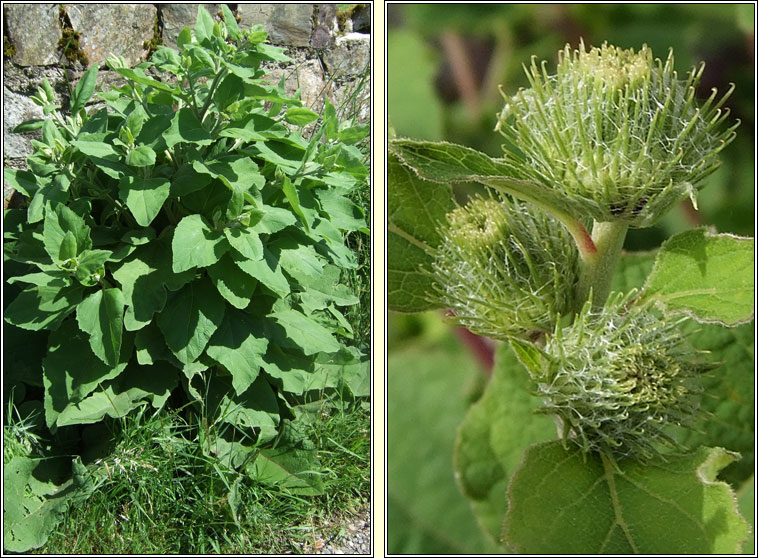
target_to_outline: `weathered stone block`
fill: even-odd
[[[163,24],[163,44],[172,48],[176,48],[176,40],[179,34],[185,27],[189,27],[194,31],[194,27],[197,17],[198,4],[161,4],[159,7]],[[221,10],[220,4],[202,4],[214,18]]]
[[[13,128],[23,122],[35,118],[43,118],[42,108],[36,105],[27,97],[15,93],[4,87],[3,96],[3,152],[4,158],[21,158],[31,155],[32,147],[28,138],[23,135],[11,133]]]
[[[240,17],[240,27],[247,29],[254,25],[263,25],[268,34],[268,40],[275,44],[293,46],[310,46],[313,25],[312,20],[314,5],[310,4],[238,4],[238,10]]]
[[[64,8],[74,30],[80,34],[79,46],[88,59],[89,63],[102,62],[111,54],[123,56],[130,66],[143,62],[148,52],[143,43],[153,38],[157,12],[156,7],[150,4],[66,4]]]
[[[15,63],[22,66],[43,65],[55,64],[58,60],[57,45],[62,36],[58,13],[58,4],[8,4],[3,7],[5,31],[15,50],[11,60]]]
[[[352,24],[354,32],[365,33],[369,33],[371,29],[371,19],[370,6],[366,4],[362,4],[355,7],[351,15]]]
[[[357,33],[350,33],[337,38],[335,47],[324,53],[324,62],[329,72],[332,76],[353,76],[361,74],[370,62],[370,35]]]
[[[338,7],[336,4],[317,4],[315,8],[315,21],[311,43],[312,47],[321,49],[331,47],[334,43],[334,36],[338,31],[337,17]]]

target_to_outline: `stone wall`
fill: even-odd
[[[123,56],[132,67],[148,59],[151,49],[160,44],[175,48],[177,35],[185,26],[194,29],[197,4],[4,4],[3,15],[5,28],[3,66],[3,115],[4,167],[25,168],[25,159],[32,151],[30,141],[36,133],[12,134],[10,130],[25,120],[42,117],[42,110],[29,99],[46,77],[61,100],[68,94],[67,81],[73,86],[89,65],[99,63],[102,71],[108,54]],[[226,4],[237,17],[241,30],[257,24],[264,25],[270,43],[283,47],[294,62],[270,67],[270,78],[278,82],[284,74],[290,94],[299,88],[304,105],[320,111],[325,93],[336,107],[360,86],[370,60],[370,6],[360,4],[340,13],[337,4]],[[359,100],[359,119],[365,122],[370,118],[369,84],[362,85]],[[110,83],[118,84],[120,77],[113,72],[101,71],[98,77],[98,90]],[[221,4],[204,4],[211,15],[219,19]],[[3,192],[6,203],[11,193],[4,184]]]

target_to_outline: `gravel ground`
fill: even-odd
[[[371,529],[370,508],[367,507],[355,515],[334,523],[334,527],[340,527],[335,536],[328,538],[317,535],[313,543],[304,545],[303,549],[304,553],[323,554],[364,555],[371,555]]]

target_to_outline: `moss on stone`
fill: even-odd
[[[16,52],[15,46],[13,44],[7,36],[4,36],[4,49],[3,54],[4,58],[11,58]]]
[[[160,10],[156,10],[156,12],[153,29],[153,37],[149,40],[143,42],[143,48],[147,50],[146,57],[149,59],[152,54],[157,50],[158,46],[163,45],[162,28],[162,23],[160,15]]]
[[[337,14],[337,18],[338,26],[341,31],[344,31],[348,20],[352,20],[354,12],[358,9],[362,9],[364,6],[364,4],[339,4],[339,10]]]
[[[62,56],[72,63],[79,61],[83,66],[87,67],[89,63],[88,57],[80,47],[80,34],[74,30],[66,13],[63,5],[59,5],[59,16],[61,27],[61,32],[62,36],[57,45],[62,50]]]

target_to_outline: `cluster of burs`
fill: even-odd
[[[427,271],[434,279],[433,301],[451,309],[455,323],[495,339],[529,343],[539,351],[539,361],[527,364],[535,391],[544,402],[540,411],[555,415],[564,440],[577,443],[584,451],[648,459],[677,444],[669,433],[671,425],[689,425],[698,414],[699,377],[707,367],[680,333],[680,321],[665,319],[652,305],[639,303],[634,293],[588,294],[579,286],[583,263],[583,252],[564,226],[547,208],[492,190],[487,197],[476,198],[448,213],[444,240],[436,250],[435,262]],[[654,60],[648,47],[636,52],[607,45],[587,50],[582,43],[576,51],[567,47],[561,54],[555,75],[534,61],[526,72],[531,86],[507,98],[495,128],[507,139],[504,158],[519,179],[550,189],[560,201],[560,210],[585,223],[619,223],[634,227],[650,227],[683,198],[694,198],[704,178],[718,167],[717,154],[734,138],[734,128],[723,125],[729,112],[720,108],[729,93],[719,99],[715,92],[699,107],[693,100],[703,67],[694,69],[682,80],[676,74],[671,53],[665,62]]]

